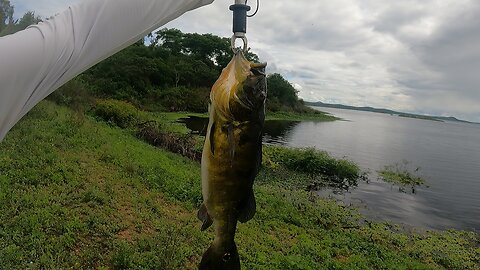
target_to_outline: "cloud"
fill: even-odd
[[[316,1],[298,0],[294,1],[260,1],[260,10],[257,16],[249,19],[248,31],[249,45],[262,59],[269,62],[269,72],[279,72],[294,84],[304,99],[343,103],[352,105],[384,107],[399,110],[432,114],[451,115],[480,122],[480,78],[477,74],[480,67],[480,2],[476,0],[415,0],[395,1],[373,0],[320,0]],[[231,36],[231,13],[228,8],[233,1],[216,0],[212,5],[190,12],[167,25],[188,32],[211,33],[222,36]],[[25,10],[34,10],[43,17],[51,15],[76,1],[56,0],[13,0],[14,4]],[[253,7],[256,1],[248,1]]]
[[[43,18],[49,17],[61,12],[69,6],[76,3],[81,2],[81,0],[13,0],[9,1],[15,6],[15,12],[17,17],[21,16],[21,15],[28,11],[34,11],[35,13]]]

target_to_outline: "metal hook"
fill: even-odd
[[[253,17],[257,14],[259,10],[260,0],[257,0],[257,4],[256,9],[254,13],[250,15],[247,14],[247,17]],[[248,1],[248,0],[246,0],[245,3],[246,5]]]
[[[231,39],[231,47],[233,52],[236,53],[240,51],[243,51],[245,54],[248,50],[248,41],[246,37],[247,36],[239,36],[233,35]],[[244,45],[243,48],[234,46],[237,39],[241,39],[242,40]]]

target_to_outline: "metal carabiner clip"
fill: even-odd
[[[229,7],[232,12],[233,10],[233,32],[234,34],[231,39],[231,47],[235,54],[236,53],[241,50],[245,52],[248,50],[248,41],[245,35],[247,31],[247,13],[251,8],[247,5],[245,0],[235,0],[235,4]],[[244,45],[242,49],[235,47],[235,41],[238,39],[242,39]]]

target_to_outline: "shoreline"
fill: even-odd
[[[0,214],[2,225],[0,256],[0,268],[12,269],[29,267],[53,269],[74,267],[103,269],[141,267],[147,269],[195,269],[204,250],[211,242],[212,231],[200,232],[200,222],[194,217],[201,198],[199,174],[201,165],[186,158],[152,146],[135,137],[131,129],[119,127],[110,122],[101,121],[89,115],[83,115],[48,101],[41,103],[13,129],[1,144],[0,158],[2,167],[0,178]],[[333,201],[316,198],[299,186],[292,186],[310,181],[312,176],[295,170],[297,165],[312,159],[310,153],[285,152],[271,152],[267,171],[262,172],[256,182],[257,213],[252,221],[238,226],[237,243],[243,267],[249,269],[354,269],[360,267],[367,269],[421,269],[478,269],[478,233],[452,230],[426,233],[404,233],[395,225],[367,221],[354,209],[340,205]],[[342,166],[334,175],[351,171]],[[284,159],[285,155],[296,158]]]

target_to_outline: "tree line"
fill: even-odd
[[[101,96],[126,99],[143,104],[155,104],[160,110],[205,112],[208,107],[210,89],[223,69],[233,57],[229,39],[210,34],[184,33],[177,29],[169,29],[165,28],[149,35],[146,39],[138,42],[92,68],[84,74],[83,79],[93,88],[95,93]],[[274,111],[305,111],[305,107],[299,98],[295,89],[288,81],[276,72],[267,77],[269,90],[267,109]],[[250,51],[245,56],[252,61],[259,61],[259,57],[254,53]]]
[[[14,19],[14,7],[9,0],[0,0],[0,37],[17,32],[25,29],[30,25],[35,24],[41,21],[40,17],[35,15],[34,11],[29,11],[24,14],[20,19]]]
[[[89,96],[126,100],[146,109],[166,111],[182,111],[205,112],[208,107],[210,89],[218,77],[223,68],[228,64],[232,56],[229,39],[210,34],[184,33],[177,29],[169,29],[165,28],[151,34],[136,43],[96,65],[77,78],[75,85],[87,90]],[[267,109],[273,111],[306,111],[303,102],[298,98],[296,89],[284,78],[280,74],[276,73],[268,76],[269,93],[267,101]],[[25,29],[28,25],[40,22],[40,18],[30,11],[26,13],[17,21],[14,17],[14,9],[9,0],[0,0],[0,36],[9,34]],[[248,51],[245,56],[252,61],[259,61],[259,57],[255,53]],[[75,91],[78,87],[66,87],[71,91]]]

